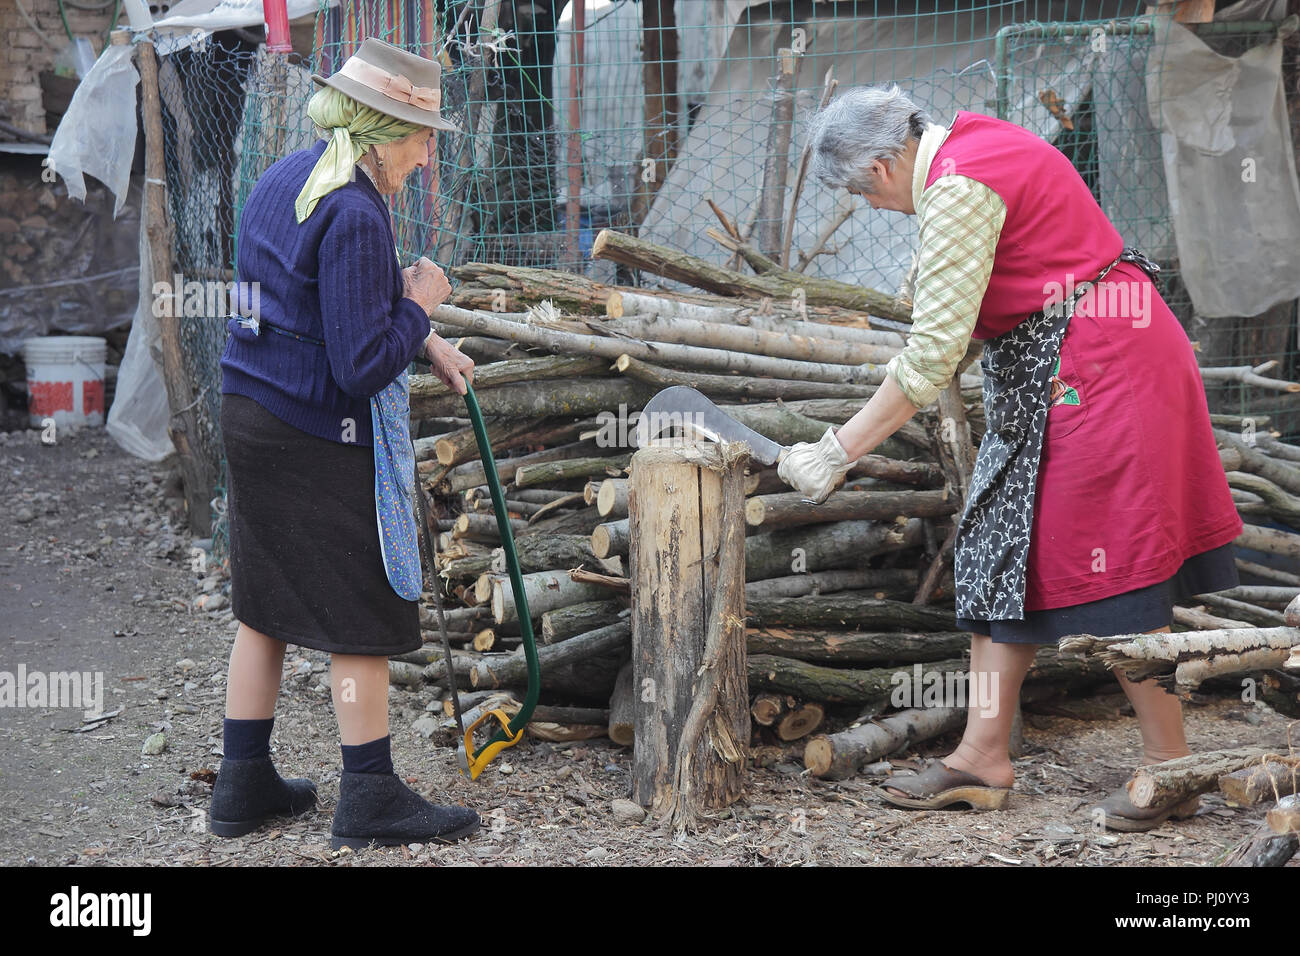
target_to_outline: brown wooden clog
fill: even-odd
[[[1126,784],[1121,786],[1087,811],[1091,817],[1098,808],[1103,812],[1102,822],[1107,829],[1125,832],[1142,832],[1155,828],[1169,819],[1184,819],[1195,815],[1199,808],[1199,796],[1182,802],[1149,808],[1138,808],[1130,801]]]
[[[952,769],[936,758],[929,761],[921,773],[892,777],[875,790],[886,801],[897,806],[924,809],[941,809],[961,802],[976,810],[995,810],[1003,808],[1011,791],[1011,787],[994,787],[968,772]],[[889,792],[887,787],[903,791],[906,796]]]

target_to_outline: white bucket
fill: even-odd
[[[44,420],[52,418],[57,426],[103,425],[105,412],[104,381],[107,342],[102,338],[85,336],[47,336],[23,341],[22,352],[27,371],[30,423],[32,427],[42,427]]]

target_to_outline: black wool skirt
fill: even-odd
[[[1239,584],[1233,544],[1229,543],[1187,558],[1174,575],[1166,581],[1086,603],[1058,608],[1026,612],[1023,620],[978,621],[958,617],[957,628],[990,637],[994,643],[1055,643],[1062,637],[1073,634],[1088,634],[1099,637],[1151,631],[1171,625],[1173,605],[1194,595],[1233,588]]]
[[[284,642],[334,653],[389,656],[420,648],[419,604],[400,597],[388,582],[381,554],[375,511],[373,450],[368,446],[347,445],[312,436],[281,421],[250,398],[235,394],[224,394],[221,422],[228,471],[227,494],[233,616],[249,627]]]

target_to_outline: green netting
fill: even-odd
[[[448,269],[475,260],[580,271],[602,281],[655,283],[587,257],[595,232],[608,225],[723,263],[732,256],[705,233],[717,225],[709,199],[755,242],[777,234],[775,254],[801,270],[891,290],[901,287],[915,244],[915,218],[859,208],[849,215],[845,197],[808,182],[801,191],[787,253],[780,228],[792,200],[806,122],[820,100],[828,69],[840,86],[896,82],[946,124],[959,108],[1002,116],[1048,139],[1070,157],[1124,237],[1163,264],[1162,292],[1201,346],[1204,364],[1252,365],[1277,358],[1285,378],[1297,374],[1294,302],[1256,318],[1202,320],[1193,313],[1178,267],[1158,134],[1150,122],[1144,83],[1153,40],[1144,2],[1035,2],[917,5],[837,0],[747,4],[741,0],[585,0],[579,56],[573,6],[551,0],[475,0],[456,35],[443,39],[465,4],[347,0],[319,12],[312,60],[276,57],[223,33],[188,65],[171,56],[177,77],[195,77],[187,93],[188,128],[169,112],[169,175],[181,269],[230,275],[237,211],[267,165],[316,139],[305,112],[313,71],[329,74],[367,37],[376,36],[443,62],[443,113],[466,132],[439,134],[437,168],[416,171],[393,206],[403,261],[426,254]],[[1224,386],[1210,390],[1214,410],[1266,415],[1287,434],[1300,430],[1294,407],[1281,394]],[[224,325],[209,321],[194,338],[194,372],[215,402]],[[1233,55],[1273,37],[1273,26],[1236,23],[1200,28],[1217,50]],[[773,218],[759,213],[765,165],[790,133],[780,214]],[[799,49],[792,82],[781,81],[782,50]]]

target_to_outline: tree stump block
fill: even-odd
[[[742,443],[694,443],[675,440],[648,445],[633,456],[628,496],[631,542],[629,554],[632,602],[634,721],[633,799],[651,808],[664,825],[680,830],[692,828],[702,812],[725,807],[742,795],[745,749],[750,733],[744,610],[745,547],[744,475],[747,447]]]

